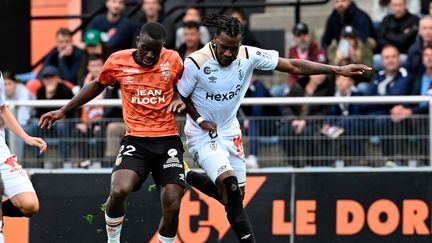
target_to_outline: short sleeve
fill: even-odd
[[[198,82],[197,76],[197,72],[200,70],[197,67],[190,58],[187,58],[184,63],[184,69],[181,77],[177,85],[177,88],[180,94],[184,97],[189,97],[195,88]]]
[[[177,52],[173,51],[172,63],[174,63],[173,68],[174,66],[174,70],[173,70],[176,74],[174,81],[174,84],[178,84],[179,80],[181,77],[183,70],[183,62],[181,58]]]
[[[0,106],[4,106],[5,104],[5,86],[3,76],[1,72],[0,73]]]
[[[278,52],[274,50],[267,50],[249,46],[247,46],[247,51],[251,61],[253,61],[255,70],[256,69],[263,70],[274,70],[276,67],[278,63],[279,57],[279,52]]]
[[[105,62],[102,70],[101,73],[98,78],[98,82],[103,83],[101,84],[113,86],[116,82],[117,80],[115,76],[116,70],[116,66],[113,62],[112,54]]]

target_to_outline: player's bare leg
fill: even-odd
[[[35,192],[22,192],[3,202],[2,209],[4,216],[13,217],[30,217],[35,214],[39,211],[39,201],[37,196]]]
[[[124,170],[118,170],[113,173],[111,177],[111,185],[110,194],[108,198],[107,203],[105,214],[106,226],[108,241],[110,243],[119,243],[122,225],[126,211],[126,202],[127,196],[131,193],[133,189],[140,179],[139,175],[135,172],[131,170],[122,169]]]
[[[181,200],[183,196],[184,192],[184,188],[182,186],[175,184],[168,184],[160,188],[161,190],[162,217],[159,228],[158,241],[164,243],[168,243],[175,242],[175,239],[178,227],[178,217],[180,209]]]

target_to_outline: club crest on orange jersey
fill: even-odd
[[[170,65],[168,61],[162,64],[160,64],[160,69],[163,73],[163,71],[168,71],[169,69],[169,65]]]

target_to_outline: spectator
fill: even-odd
[[[409,135],[412,142],[414,138],[415,143],[402,143],[404,146],[395,151],[401,150],[411,159],[412,157],[407,153],[409,152],[414,155],[419,157],[428,158],[429,148],[429,137],[424,135],[428,133],[427,130],[429,119],[423,116],[429,114],[429,102],[424,102],[414,105],[397,105],[392,108],[390,112],[393,125],[401,128],[400,131],[403,135]],[[417,95],[428,96],[432,95],[432,46],[425,46],[422,55],[422,62],[425,68],[425,72],[416,80],[411,95]],[[413,144],[412,148],[405,148],[407,144]],[[429,161],[422,161],[426,164]]]
[[[34,96],[31,93],[21,81],[15,79],[13,74],[6,70],[3,74],[5,88],[6,100],[13,100],[24,101],[33,100]],[[17,121],[24,130],[27,131],[30,129],[30,120],[32,116],[33,110],[30,106],[17,106],[15,112]],[[24,153],[25,143],[22,139],[17,139],[13,145],[14,149],[14,153],[20,158],[24,159]]]
[[[79,149],[80,157],[83,158],[102,158],[103,152],[104,151],[103,144],[103,132],[101,120],[103,117],[103,106],[85,106],[81,108],[81,121],[75,125],[75,127],[79,135],[82,140],[80,145],[83,146]],[[90,55],[88,58],[88,62],[87,69],[88,73],[84,81],[83,85],[87,84],[99,77],[103,67],[104,61],[103,57],[99,55]],[[95,100],[100,100],[104,98],[104,91],[94,99]],[[96,146],[90,149],[89,149],[92,145],[91,138],[96,138]]]
[[[365,154],[362,141],[358,138],[359,132],[359,121],[356,116],[361,115],[361,110],[359,105],[346,103],[341,103],[331,106],[329,113],[329,118],[324,123],[321,129],[321,133],[326,136],[331,140],[330,156],[352,156],[357,157],[356,162],[363,162]],[[354,80],[350,77],[336,76],[335,85],[336,83],[336,88],[335,97],[350,97],[361,96],[361,93],[358,92],[354,85]],[[344,135],[346,139],[337,139]]]
[[[6,100],[33,100],[34,96],[31,93],[21,81],[14,78],[14,76],[10,71],[5,71],[3,74],[5,85]],[[16,118],[21,127],[24,127],[29,124],[30,119],[32,115],[32,108],[27,106],[18,106],[16,112]]]
[[[407,95],[410,93],[412,85],[412,77],[405,68],[400,66],[400,62],[399,53],[398,49],[394,46],[387,46],[383,48],[381,53],[382,59],[382,63],[384,70],[379,71],[375,77],[370,85],[368,95],[373,96],[405,95]],[[367,105],[367,113],[375,115],[384,115],[388,114],[393,105]]]
[[[307,25],[303,22],[299,22],[294,26],[292,31],[294,38],[295,45],[290,48],[288,54],[288,58],[297,59],[305,59],[311,61],[319,62],[323,63],[327,63],[327,58],[323,49],[319,48],[316,42],[312,39],[312,35],[309,33],[309,29]],[[298,79],[302,77],[297,75],[292,74],[288,74],[288,82],[291,87],[298,81]]]
[[[185,13],[182,19],[183,23],[190,22],[197,22],[197,23],[201,22],[201,16],[202,18],[201,11],[197,8],[193,7],[190,7],[186,8]],[[201,38],[201,43],[205,44],[209,42],[211,40],[211,36],[209,30],[204,26],[199,26],[199,30]],[[184,43],[184,40],[183,27],[181,27],[177,29],[175,39],[175,47],[178,48]]]
[[[385,46],[381,53],[384,70],[380,71],[374,78],[372,83],[370,85],[368,94],[366,95],[373,96],[408,95],[410,93],[412,84],[412,79],[406,69],[400,66],[399,53],[396,47],[392,46]],[[379,136],[382,152],[386,159],[384,160],[391,161],[390,156],[394,156],[394,148],[395,142],[392,138],[388,137],[393,134],[394,127],[388,116],[393,105],[367,105],[364,112],[372,117],[367,120],[368,135]]]
[[[105,4],[107,11],[105,14],[99,14],[88,24],[87,29],[95,29],[101,31],[101,40],[107,45],[108,49],[114,52],[119,50],[131,48],[134,36],[134,30],[133,26],[129,20],[125,17],[123,15],[125,8],[125,0],[106,0]]]
[[[199,26],[197,22],[185,22],[183,26],[184,42],[177,50],[180,56],[183,60],[192,53],[200,49],[204,46],[200,39],[200,35]]]
[[[161,0],[142,0],[141,10],[134,19],[134,21],[136,24],[136,36],[138,35],[141,28],[144,24],[152,22],[157,22],[161,24],[165,27],[166,31],[165,45],[163,46],[169,49],[175,49],[175,32],[176,30],[174,22],[168,17],[163,15],[162,9]]]
[[[297,158],[306,156],[305,159],[307,160],[314,156],[320,156],[322,153],[314,140],[312,139],[314,135],[317,135],[321,127],[321,122],[316,119],[306,119],[306,117],[313,116],[322,116],[328,114],[328,106],[322,105],[303,105],[301,106],[285,106],[281,108],[282,115],[285,119],[279,128],[278,134],[280,138],[279,142],[289,159]],[[312,75],[305,86],[302,86],[298,83],[288,89],[288,91],[284,96],[291,97],[311,97],[330,96],[334,95],[334,87],[333,82],[328,79],[326,75]],[[292,161],[295,167],[306,165],[297,161],[296,161]],[[299,151],[303,151],[303,155],[298,153]]]
[[[425,71],[415,83],[413,88],[412,95],[421,95],[423,96],[432,95],[432,46],[425,46],[423,50],[422,57],[422,62],[425,68]],[[428,102],[424,102],[417,105],[398,105],[393,107],[390,112],[391,114],[391,119],[395,122],[399,122],[405,119],[409,118],[413,115],[420,114],[428,114],[429,112]]]
[[[362,42],[366,42],[369,38],[373,40],[375,37],[375,31],[372,22],[370,18],[365,12],[358,8],[356,4],[351,0],[334,0],[334,10],[328,18],[326,24],[323,36],[322,35],[321,46],[326,51],[333,40],[339,41],[343,27],[350,25],[358,33],[360,38]]]
[[[243,123],[243,129],[247,129],[248,148],[249,154],[246,160],[246,164],[248,168],[258,168],[259,142],[259,138],[263,136],[274,136],[274,127],[277,125],[274,123],[274,119],[270,120],[266,120],[270,116],[280,116],[280,111],[278,107],[274,106],[266,107],[262,105],[254,105],[252,106],[241,106],[241,112]],[[246,93],[245,97],[271,97],[270,93],[263,83],[257,79],[253,74],[249,88]]]
[[[408,51],[408,56],[407,60],[406,67],[410,73],[416,77],[424,73],[424,67],[422,63],[422,51],[423,47],[427,46],[432,44],[432,16],[427,15],[420,20],[419,25],[418,37],[414,43],[411,46]]]
[[[373,1],[372,20],[374,24],[374,25],[379,26],[379,25],[386,16],[390,14],[390,10],[389,6],[390,0],[375,0]],[[411,13],[415,14],[416,16],[420,11],[420,4],[418,0],[406,0],[406,4]],[[425,0],[428,1],[430,0]]]
[[[230,15],[237,18],[244,27],[244,31],[242,43],[244,45],[259,47],[260,47],[259,44],[254,35],[249,29],[249,27],[247,17],[245,11],[241,8],[232,8],[230,12]]]
[[[60,73],[61,78],[70,82],[77,85],[77,75],[80,65],[83,53],[81,49],[73,45],[72,40],[72,34],[69,29],[62,28],[57,31],[56,36],[56,47],[50,51],[44,62],[44,66],[54,66],[58,68]]]
[[[61,80],[59,71],[56,67],[52,66],[47,66],[42,69],[40,76],[42,80],[43,86],[38,89],[36,98],[40,100],[72,99],[74,95],[72,92]],[[59,144],[59,148],[62,161],[68,161],[70,158],[70,149],[71,129],[71,121],[66,120],[58,123],[53,129],[49,130],[47,135],[56,137],[61,138]],[[39,118],[45,113],[55,109],[56,108],[36,108],[36,117]],[[40,131],[35,124],[35,126],[33,132]],[[67,118],[72,118],[74,115],[68,115]]]
[[[382,48],[387,45],[393,45],[397,47],[400,53],[407,53],[410,46],[415,41],[417,33],[418,27],[418,18],[414,15],[409,12],[406,4],[406,0],[390,0],[390,7],[392,14],[387,15],[383,20],[379,28],[377,35],[377,42],[378,46],[377,51],[381,52]]]
[[[344,65],[352,63],[361,63],[370,66],[372,65],[373,55],[373,44],[369,42],[365,43],[362,43],[357,33],[352,26],[345,26],[342,31],[340,39],[338,43],[333,42],[328,51],[328,55],[330,63],[336,65]],[[369,81],[373,72],[368,72],[363,75],[359,77],[356,77],[356,80],[363,81]]]
[[[84,41],[85,47],[83,56],[81,62],[80,68],[78,74],[78,80],[77,87],[76,91],[83,87],[83,83],[87,75],[88,71],[87,72],[88,60],[90,55],[98,55],[102,57],[104,62],[112,52],[107,48],[106,44],[102,42],[99,30],[93,29],[88,29],[84,34]],[[73,90],[75,95],[76,92]]]

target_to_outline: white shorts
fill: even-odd
[[[230,170],[234,170],[235,172],[240,186],[245,186],[246,182],[246,168],[241,134],[234,136],[227,136],[223,137],[219,136],[215,138],[211,138],[208,136],[197,142],[188,144],[188,149],[190,157],[202,168],[215,184],[217,178],[223,173]]]
[[[5,190],[4,193],[7,197],[11,198],[16,195],[23,192],[35,192],[32,184],[26,172],[22,168],[20,164],[16,161],[16,155],[12,155],[12,156],[5,161],[5,162],[0,165],[1,178],[3,182]]]

